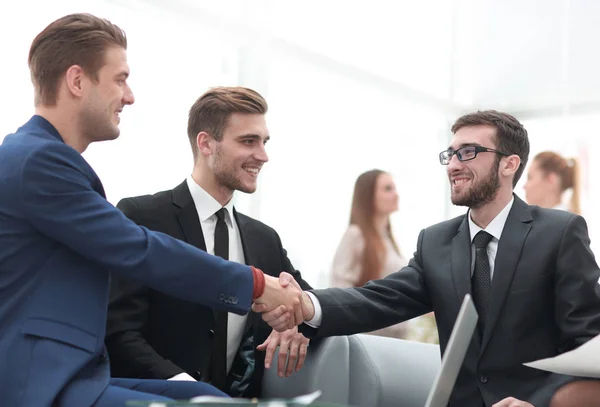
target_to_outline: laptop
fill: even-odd
[[[478,315],[471,297],[468,293],[464,299],[460,309],[441,363],[441,367],[436,377],[427,399],[425,407],[445,407],[447,406],[459,372],[477,324],[478,319]]]

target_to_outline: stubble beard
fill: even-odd
[[[227,163],[223,153],[220,147],[217,147],[215,153],[214,173],[216,182],[219,188],[230,190],[232,192],[237,190],[249,194],[255,192],[256,188],[249,187],[245,187],[236,173],[235,163],[234,165]]]
[[[118,127],[111,122],[111,117],[106,114],[106,111],[98,112],[97,110],[90,107],[82,112],[81,117],[81,131],[90,142],[112,140],[118,138],[120,131]]]
[[[477,209],[494,200],[500,187],[499,175],[498,174],[499,163],[490,170],[490,171],[487,177],[476,185],[472,185],[466,193],[460,196],[451,195],[451,200],[454,205],[459,206],[465,206],[471,209]]]

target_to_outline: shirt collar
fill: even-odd
[[[562,210],[565,211],[569,211],[569,208],[563,204],[561,203],[559,203],[559,204],[553,207],[552,209]]]
[[[469,227],[471,239],[471,242],[479,231],[484,230],[495,238],[497,240],[499,240],[501,235],[510,211],[514,202],[514,195],[510,201],[498,214],[488,225],[485,229],[483,229],[476,225],[472,220],[469,211],[468,216]]]
[[[221,204],[212,196],[195,182],[191,175],[186,178],[186,180],[200,220],[201,222],[205,222],[215,214],[218,210],[222,208]],[[234,207],[232,198],[230,201],[224,206],[227,210],[226,221],[229,217],[229,222],[233,225],[232,219]]]

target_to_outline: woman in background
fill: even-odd
[[[524,187],[527,203],[531,205],[537,205],[541,207],[566,210],[579,215],[581,214],[580,201],[580,195],[579,164],[575,158],[567,159],[556,153],[549,151],[545,151],[535,156],[531,164],[529,169],[526,183]],[[564,205],[564,195],[567,190],[571,194],[568,205]]]
[[[371,280],[383,278],[392,273],[400,270],[408,263],[401,253],[391,231],[390,214],[398,210],[398,195],[391,175],[381,170],[371,170],[360,175],[356,181],[352,203],[350,224],[341,241],[334,257],[331,279],[332,286],[342,288],[362,286]],[[432,313],[412,321],[402,323],[373,332],[376,335],[438,343],[437,331]]]

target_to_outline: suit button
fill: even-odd
[[[211,329],[210,331],[209,329],[209,335],[212,339],[213,337],[214,339],[215,331]]]
[[[482,375],[481,377],[480,375],[479,381],[484,384],[488,382],[488,380],[487,376]]]
[[[105,362],[109,360],[109,356],[107,351],[105,347],[102,351],[102,352],[99,357],[100,361]]]
[[[203,377],[202,378],[202,373],[200,371],[196,370],[191,375],[192,377],[198,381],[202,381]]]

